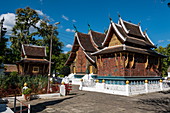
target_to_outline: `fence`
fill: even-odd
[[[161,81],[163,80],[157,81],[149,81],[148,83],[148,80],[142,81],[134,81],[130,83],[129,81],[126,81],[126,84],[122,85],[114,84],[109,84],[105,83],[104,79],[102,82],[103,83],[95,82],[93,81],[95,80],[81,80],[81,83],[79,88],[80,90],[93,91],[107,93],[112,94],[125,95],[127,96],[140,94],[152,92],[167,90],[170,90],[170,83],[166,82]]]

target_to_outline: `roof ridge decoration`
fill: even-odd
[[[120,23],[122,26],[124,30],[127,34],[131,31],[129,29],[128,31],[124,24],[122,18],[120,17],[119,19]]]
[[[92,44],[96,45],[94,46],[97,50],[100,50],[97,47],[99,46],[95,43],[95,41],[93,40],[93,36],[92,36],[92,30],[90,30],[90,34],[89,35],[90,35],[90,37],[93,43]],[[96,46],[96,47],[95,46]]]
[[[126,41],[126,38],[121,34],[117,28],[115,23],[113,22],[112,21],[112,25],[115,30],[119,36],[123,41]]]
[[[25,44],[21,44],[24,46],[35,47],[42,48],[46,48],[46,46],[41,46],[35,45]]]
[[[88,30],[91,31],[92,30],[90,24],[88,24]]]
[[[75,35],[76,37],[78,42],[82,49],[85,51],[85,49],[81,44],[79,38],[78,33],[77,31]]]
[[[106,47],[95,52],[91,53],[91,55],[93,55],[102,51],[108,49],[119,47],[124,47],[126,50],[125,44],[121,44],[123,45],[118,45]]]
[[[150,39],[145,30],[144,33],[142,34],[144,34],[146,39],[154,46],[156,46],[154,44]]]
[[[83,51],[86,56],[94,63],[96,62],[84,51]]]
[[[77,28],[73,23],[73,26],[75,30],[75,32],[78,32]]]

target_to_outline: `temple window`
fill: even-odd
[[[33,72],[34,73],[38,73],[39,71],[39,67],[35,66],[34,65],[32,73]]]

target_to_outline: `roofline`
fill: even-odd
[[[145,37],[145,36],[142,31],[141,26],[139,26],[139,29],[143,37]]]
[[[106,49],[119,47],[124,47],[125,45],[123,43],[122,45],[118,45],[106,47],[100,50],[93,53],[90,54],[93,55],[102,51]]]
[[[85,52],[83,51],[86,56],[94,63],[95,63],[95,61],[89,57],[89,55]]]
[[[77,31],[75,35],[77,38],[77,40],[82,49],[85,51],[85,50],[81,44],[78,36]]]
[[[146,32],[145,33],[144,32],[145,36],[152,45],[155,46],[154,44],[150,39]]]
[[[40,46],[27,44],[23,44],[21,45],[28,46],[37,47],[41,48],[45,48],[47,46]]]
[[[64,65],[68,65],[67,62],[68,64],[70,57],[71,59],[71,55],[75,52],[70,52],[69,56],[67,60]]]
[[[111,28],[111,24],[110,22],[109,29],[103,42],[102,41],[102,45],[103,47],[105,43],[110,32]]]
[[[94,46],[97,50],[100,50],[98,49],[99,46],[94,42],[93,37],[91,32],[92,30],[89,31],[90,32],[90,37],[93,42],[94,45],[96,45]],[[96,46],[96,47],[95,46]]]
[[[124,30],[128,35],[129,31],[129,29],[128,31],[124,24],[122,18],[121,20],[121,16],[119,19],[122,26]]]
[[[116,24],[113,22],[112,23],[112,24],[115,30],[119,36],[123,41],[126,41],[126,39],[119,31],[116,26],[117,25],[119,24],[114,25]]]

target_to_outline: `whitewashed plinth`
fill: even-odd
[[[64,95],[65,97],[66,93],[65,85],[61,85],[60,88],[60,93],[63,97]]]
[[[83,81],[80,86],[79,89],[81,90],[88,91],[99,92],[103,93],[114,94],[128,96],[142,94],[153,92],[162,91],[170,90],[170,84],[166,83],[167,82],[162,82],[150,84],[147,83],[143,84],[139,84],[133,85],[129,84],[121,85],[112,84],[98,83],[94,83],[96,84],[92,86],[90,85],[88,86],[89,82],[88,84],[84,84],[84,81]]]

